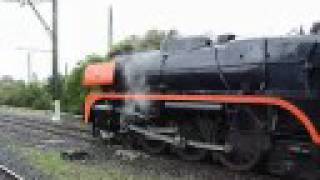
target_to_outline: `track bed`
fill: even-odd
[[[150,155],[144,153],[139,150],[129,150],[132,154],[137,153],[144,154],[131,159],[123,156],[128,156],[123,154],[119,155],[119,151],[128,150],[127,148],[120,145],[108,145],[100,139],[92,139],[88,131],[91,127],[80,125],[81,119],[65,119],[58,123],[51,122],[49,116],[37,111],[32,111],[33,115],[27,114],[20,110],[13,110],[9,111],[5,108],[1,108],[0,113],[0,133],[1,137],[5,137],[18,146],[23,147],[32,148],[41,153],[60,153],[69,150],[80,150],[88,153],[88,157],[84,160],[70,162],[65,160],[65,164],[72,164],[73,168],[83,171],[80,179],[86,179],[85,172],[90,173],[91,169],[95,168],[107,171],[111,170],[123,175],[118,179],[126,179],[128,178],[139,179],[143,178],[148,179],[223,179],[227,180],[236,179],[248,179],[261,180],[277,179],[279,178],[257,172],[238,173],[229,171],[218,164],[206,161],[200,162],[187,162],[180,160],[175,156],[170,154]],[[38,167],[28,160],[25,156],[27,167],[17,167],[20,162],[12,163],[13,168],[21,169],[17,172],[23,176],[29,177],[25,170],[20,170],[26,168],[39,170],[41,175],[35,175],[36,177],[41,176],[46,176],[47,171]],[[61,176],[51,175],[47,177],[54,179]],[[80,174],[75,174],[72,178],[77,179]],[[3,138],[2,142],[6,142]]]

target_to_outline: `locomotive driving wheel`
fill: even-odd
[[[232,147],[231,151],[225,153],[221,153],[219,159],[222,164],[230,169],[234,171],[246,171],[251,169],[255,165],[259,162],[262,153],[260,148],[255,145],[257,143],[251,142],[256,140],[249,137],[247,137],[252,135],[246,135],[239,133],[234,132],[231,136],[227,141],[231,146]]]
[[[235,117],[231,117],[233,122],[229,123],[228,129],[225,135],[225,144],[229,145],[232,147],[230,151],[222,153],[220,153],[219,160],[223,165],[234,171],[246,171],[252,169],[260,160],[269,143],[268,137],[264,131],[260,119],[256,117],[251,109],[247,108],[240,108],[235,115]]]
[[[151,139],[143,135],[138,135],[137,141],[138,139],[138,143],[142,148],[142,149],[151,154],[159,154],[165,152],[165,151],[167,148],[167,144],[164,142],[160,140]],[[152,123],[147,126],[149,127],[157,127],[157,125]]]
[[[211,126],[212,124],[212,120],[208,117],[200,116],[192,120],[186,121],[179,125],[180,131],[180,135],[183,139],[187,140],[203,142],[209,141],[212,137],[212,130]],[[176,151],[177,155],[182,159],[188,161],[198,161],[204,159],[208,153],[208,151],[207,150],[194,147],[186,145],[186,146],[181,148],[177,148]]]
[[[165,151],[167,147],[167,144],[162,141],[158,140],[151,140],[145,137],[141,136],[140,138],[139,136],[139,143],[145,151],[146,151],[151,154],[159,154]]]

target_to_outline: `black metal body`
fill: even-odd
[[[237,40],[224,43],[213,43],[209,38],[203,37],[197,37],[169,40],[164,42],[160,51],[154,51],[142,52],[120,56],[117,62],[117,90],[121,92],[128,91],[138,93],[161,92],[165,93],[218,94],[264,94],[268,95],[279,96],[297,101],[312,119],[319,119],[314,109],[320,109],[319,99],[320,79],[320,36],[314,35],[300,36],[269,38],[260,38],[244,40]],[[312,104],[311,112],[308,104]]]
[[[206,37],[196,37],[177,39],[164,41],[159,51],[136,52],[131,54],[118,56],[116,60],[115,91],[128,93],[197,94],[256,94],[278,96],[291,101],[305,112],[319,129],[320,127],[318,108],[320,109],[319,93],[320,87],[320,35],[283,37],[273,38],[261,38],[242,40],[234,40],[222,42],[214,42]],[[155,125],[168,125],[167,121],[160,121],[168,118],[174,121],[180,129],[186,127],[195,130],[194,122],[200,122],[206,119],[210,119],[204,122],[204,127],[212,123],[212,130],[214,134],[206,134],[204,141],[212,143],[224,143],[226,137],[231,136],[238,137],[232,142],[235,144],[243,142],[245,147],[247,142],[263,142],[264,146],[261,151],[269,151],[270,158],[279,156],[286,157],[282,154],[288,154],[288,148],[300,148],[301,143],[311,144],[308,136],[304,129],[299,123],[286,113],[272,107],[242,107],[235,105],[227,106],[222,104],[216,105],[192,102],[183,103],[179,102],[161,102],[123,101],[111,103],[113,107],[111,124],[112,128],[105,128],[114,131],[122,131],[122,124],[130,124],[130,119],[135,119],[133,123],[146,126],[151,122]],[[236,126],[238,131],[225,130],[222,135],[222,139],[213,141],[210,136],[216,136],[220,130],[228,126]],[[278,152],[275,145],[280,141],[286,143],[280,143],[286,150]],[[200,138],[188,137],[190,133],[180,134],[193,140],[204,140]],[[259,135],[255,134],[257,124],[261,125]],[[251,133],[239,135],[243,131],[240,126]],[[276,162],[286,168],[279,157]],[[221,125],[217,121],[218,117],[224,118]],[[314,150],[315,157],[319,157],[319,150]],[[227,165],[236,170],[237,166]],[[252,129],[248,126],[252,122]],[[251,144],[253,148],[257,144]],[[241,166],[243,170],[246,166]]]
[[[136,78],[132,81],[143,79],[147,80],[145,86],[151,86],[154,91],[160,90],[184,92],[223,93],[231,93],[238,92],[239,90],[252,93],[261,93],[299,98],[317,98],[319,93],[320,84],[317,80],[320,76],[319,66],[320,50],[320,36],[296,36],[294,37],[272,38],[264,38],[244,40],[236,40],[221,44],[213,44],[209,38],[201,37],[189,38],[173,40],[166,42],[162,45],[162,50],[158,51],[143,52],[122,56],[118,62],[118,71],[128,72]]]

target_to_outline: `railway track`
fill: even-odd
[[[55,122],[48,120],[44,120],[44,118],[33,118],[22,116],[12,116],[4,115],[6,116],[1,116],[4,118],[0,120],[0,122],[11,121],[11,122],[16,121],[30,122],[39,124],[44,125],[48,125],[60,128],[63,127],[64,129],[68,129],[73,130],[76,128],[77,128],[82,132],[89,131],[85,129],[80,129],[81,127],[79,126],[71,125],[67,123]],[[79,124],[80,126],[80,123]]]
[[[0,179],[3,180],[23,180],[23,178],[19,175],[18,175],[13,171],[9,169],[5,166],[4,165],[0,165]]]
[[[78,138],[85,141],[93,141],[96,139],[92,138],[90,130],[82,129],[79,128],[81,127],[72,126],[64,124],[56,124],[51,122],[38,120],[31,120],[24,118],[18,118],[14,117],[14,121],[13,119],[2,119],[0,122],[0,127],[8,127],[10,126],[27,128],[30,130],[35,130],[44,132],[48,133],[52,135],[66,136],[76,138]]]
[[[36,135],[35,139],[40,139],[34,143],[30,142],[33,146],[39,142],[42,144],[42,138],[43,133],[47,133],[49,135],[58,135],[59,137],[63,137],[72,139],[78,142],[78,140],[86,142],[90,142],[90,146],[93,142],[97,142],[97,139],[93,138],[90,129],[86,129],[82,127],[76,123],[62,122],[53,122],[40,118],[33,118],[20,116],[7,115],[9,116],[1,116],[0,123],[0,130],[9,127],[13,128],[11,131],[17,130],[17,132],[13,132],[18,134],[18,130],[26,131],[26,132],[35,130],[35,132],[31,133],[30,137]],[[203,177],[197,174],[199,173],[192,170],[201,167],[205,168],[200,172],[204,174],[203,176],[210,176],[224,177],[219,179],[235,179],[232,174],[226,175],[220,175],[228,172],[220,167],[212,173],[211,165],[209,168],[205,163],[201,163],[189,165],[184,162],[177,159],[169,155],[164,157],[166,158],[154,156],[147,161],[147,166],[145,160],[139,160],[131,162],[137,164],[136,168],[138,172],[150,173],[142,170],[146,167],[151,168],[152,171],[163,171],[167,173],[167,166],[172,166],[170,173],[176,175],[177,172],[183,174],[187,172],[190,174],[194,174],[195,178],[196,179]],[[113,159],[116,163],[118,160],[122,162],[121,158],[117,156],[114,156],[114,149],[105,149],[105,146],[95,146],[94,149],[89,149],[99,155],[93,156],[93,158],[97,157],[99,158],[98,162],[103,161],[105,163],[104,159]],[[255,175],[255,173],[249,173],[247,174],[239,175],[239,177],[249,177],[251,178],[239,178],[242,179],[256,179],[251,177],[260,177],[256,178],[261,180],[260,175]],[[141,167],[141,162],[143,162],[145,167],[141,169],[137,167]],[[277,179],[268,176],[268,177],[263,179]],[[22,141],[27,141],[28,137],[26,138],[22,138]],[[180,168],[184,168],[188,170],[178,170]],[[37,135],[37,129],[40,132]],[[105,153],[106,150],[109,153]],[[0,180],[1,180],[2,176],[0,176]],[[99,145],[101,143],[96,143]],[[21,133],[22,135],[25,133]]]
[[[87,129],[81,129],[80,127],[72,126],[65,124],[59,124],[51,122],[38,120],[29,120],[17,121],[8,119],[4,119],[0,121],[0,125],[2,123],[6,123],[8,122],[12,124],[37,124],[39,126],[43,126],[41,127],[48,126],[60,129],[73,131],[77,131],[83,133],[88,133],[91,131]]]

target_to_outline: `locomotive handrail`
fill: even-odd
[[[204,101],[217,103],[234,104],[243,104],[264,105],[268,105],[277,106],[284,110],[288,111],[292,115],[304,126],[308,133],[313,143],[320,147],[320,134],[317,130],[315,126],[311,121],[309,117],[300,109],[296,106],[290,102],[279,97],[268,96],[258,95],[183,95],[173,94],[169,95],[153,94],[126,94],[108,93],[98,94],[90,94],[86,97],[85,108],[85,123],[89,123],[90,109],[93,103],[98,100],[140,100],[163,101]]]

